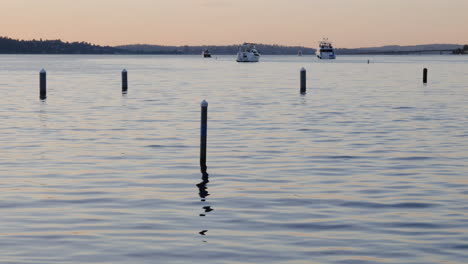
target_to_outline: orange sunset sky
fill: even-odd
[[[65,41],[84,41],[102,45],[142,44],[179,45],[222,45],[249,42],[315,47],[322,37],[327,37],[334,42],[336,47],[349,48],[390,45],[409,45],[442,43],[461,44],[468,44],[468,0],[279,0],[169,0],[18,0],[12,1],[0,0],[0,35],[18,39],[61,39]]]

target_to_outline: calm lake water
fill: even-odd
[[[203,60],[200,56],[90,56],[0,55],[0,87],[3,97],[0,110],[0,263],[432,263],[468,263],[468,56],[340,56],[334,61],[320,61],[312,56],[263,56],[260,63],[246,64],[236,63],[232,55]],[[208,141],[208,179],[202,179],[199,164],[200,125],[200,103],[204,98],[209,102]],[[43,67],[48,71],[48,99],[39,101],[39,72]],[[307,68],[307,95],[299,94],[299,69]],[[129,89],[126,95],[121,92],[120,74],[123,68],[128,69]],[[428,85],[422,83],[422,68],[429,68]]]

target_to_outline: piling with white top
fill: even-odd
[[[423,71],[423,83],[426,84],[427,84],[427,75],[428,71],[427,68],[424,68]]]
[[[123,69],[122,74],[122,92],[127,92],[128,88],[128,79],[127,70],[125,69]]]
[[[302,68],[300,72],[300,91],[303,95],[304,94],[306,93],[306,72],[305,68]]]
[[[200,162],[201,170],[206,172],[207,167],[206,165],[206,161],[207,141],[207,125],[208,107],[208,103],[205,99],[201,104],[201,130],[200,151]]]
[[[46,73],[45,69],[42,69],[40,72],[40,98],[41,100],[45,100],[46,98]]]

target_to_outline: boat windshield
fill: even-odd
[[[244,43],[243,45],[239,47],[239,50],[243,52],[255,52],[253,53],[257,52],[256,49],[255,45],[247,43]]]

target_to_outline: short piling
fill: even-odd
[[[46,72],[43,68],[40,72],[40,98],[41,100],[45,100],[47,96],[46,93]]]
[[[306,72],[305,68],[302,68],[300,72],[300,90],[301,94],[305,94],[306,92]]]
[[[128,74],[126,69],[123,69],[122,74],[122,92],[126,93],[128,89]]]
[[[427,68],[424,68],[423,71],[423,83],[426,84],[427,84],[427,75],[428,71]]]
[[[207,168],[206,163],[207,141],[207,127],[208,107],[208,103],[205,99],[201,104],[201,130],[200,151],[200,165],[202,172],[206,172]]]

